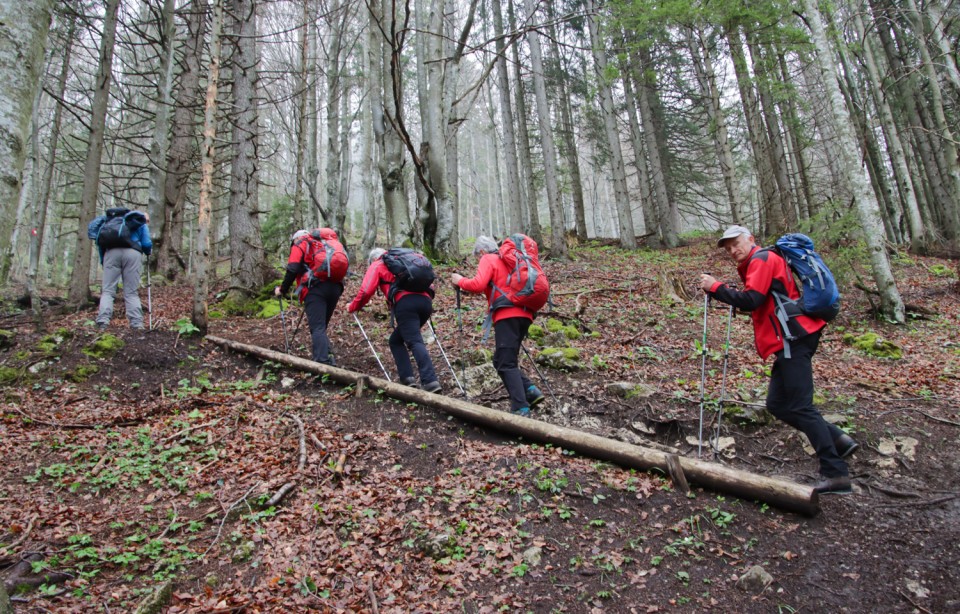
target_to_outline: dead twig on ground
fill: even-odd
[[[0,550],[0,556],[6,556],[11,555],[16,548],[27,539],[33,528],[34,523],[37,519],[37,515],[33,515],[30,519],[27,526],[18,538]]]
[[[218,527],[218,529],[213,541],[204,553],[198,558],[202,561],[220,539],[224,525],[230,517],[233,510],[235,508],[246,500],[249,496],[261,483],[257,482],[239,499],[232,504],[226,511]]]
[[[950,495],[929,500],[915,501],[903,503],[877,504],[873,507],[878,508],[903,508],[910,507],[914,508],[919,507],[924,507],[937,505],[951,501],[960,498],[960,493],[955,493]]]
[[[928,614],[932,614],[931,611],[921,606],[914,601],[907,595],[900,590],[898,588],[896,592],[913,606],[919,610]]]

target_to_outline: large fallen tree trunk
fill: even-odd
[[[275,351],[214,336],[206,336],[207,340],[224,347],[306,371],[327,376],[333,382],[356,385],[358,394],[365,389],[378,389],[393,398],[439,409],[459,418],[531,440],[553,444],[593,458],[612,462],[624,467],[644,470],[657,469],[669,471],[666,453],[492,409],[458,399],[430,393],[386,380],[323,364]],[[785,510],[811,515],[819,513],[819,495],[810,487],[730,468],[714,463],[679,456],[680,467],[688,480],[713,490],[738,496],[744,499],[761,501]]]

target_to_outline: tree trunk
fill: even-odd
[[[25,148],[38,87],[44,68],[44,54],[51,17],[51,3],[47,0],[25,3],[5,2],[0,5],[0,74],[3,80],[3,87],[0,91],[0,257],[2,264],[0,283],[6,281],[11,259],[13,229],[16,222],[16,208],[21,198],[23,170],[27,153]],[[90,250],[87,243],[87,274],[88,278]],[[88,285],[83,299],[90,295]]]
[[[104,143],[105,120],[109,99],[109,92],[112,81],[112,64],[116,34],[117,16],[120,0],[108,0],[105,10],[103,29],[99,54],[99,64],[93,87],[94,95],[91,110],[90,131],[84,169],[84,175],[78,224],[80,229],[96,215],[99,190],[101,160]],[[84,232],[77,231],[76,245],[71,282],[68,295],[68,304],[75,308],[80,308],[90,301],[91,243]]]
[[[867,35],[862,18],[855,11],[853,18],[863,46],[863,55],[869,78],[872,83],[870,90],[878,113],[892,167],[906,218],[910,236],[911,252],[922,254],[926,252],[928,239],[921,215],[912,176],[907,165],[906,156],[890,106],[881,89],[883,81],[878,69],[873,43]]]
[[[175,14],[175,0],[164,0],[160,21],[161,28],[158,36],[163,44],[160,54],[160,63],[156,71],[156,88],[157,100],[154,131],[150,151],[150,171],[148,199],[148,210],[151,220],[151,239],[163,229],[165,201],[164,197],[166,178],[166,163],[169,151],[170,141],[169,135],[174,79],[173,72],[176,37]]]
[[[798,116],[796,105],[796,96],[792,95],[780,104],[782,114],[784,118],[784,125],[800,186],[798,197],[798,205],[800,218],[807,219],[811,216],[813,208],[813,194],[809,176],[809,163],[805,155],[807,139],[804,135],[804,126]],[[781,79],[783,83],[792,83],[792,79],[787,69],[785,55],[782,51],[778,56]],[[796,84],[794,83],[791,91],[796,91]]]
[[[659,237],[659,219],[647,167],[647,158],[643,141],[643,136],[638,116],[638,104],[634,91],[634,78],[628,62],[625,56],[620,55],[618,60],[623,77],[622,81],[624,89],[625,104],[630,128],[632,146],[634,154],[634,165],[638,172],[638,181],[640,189],[640,198],[643,215],[644,232],[649,236],[646,242],[649,247],[658,248],[662,246]]]
[[[343,43],[347,19],[347,3],[342,0],[335,0],[331,3],[329,16],[330,28],[329,42],[326,48],[326,134],[327,138],[325,182],[326,209],[322,208],[319,202],[315,202],[324,224],[332,227],[339,233],[343,234],[345,229],[337,226],[337,211],[340,201],[341,176],[344,156],[348,155],[341,150],[341,99],[345,94],[343,74]]]
[[[503,21],[500,2],[491,2],[490,9],[492,14],[497,56],[496,65],[497,86],[499,98],[499,107],[504,136],[505,162],[507,181],[507,189],[506,198],[503,202],[508,228],[516,230],[524,228],[522,216],[522,198],[513,111],[510,99],[510,87],[506,59],[506,47],[503,30]]]
[[[654,99],[657,95],[654,85],[648,81],[653,78],[648,60],[638,52],[634,54],[632,72],[636,79],[640,118],[642,122],[644,143],[648,164],[657,224],[656,228],[648,228],[648,232],[656,232],[662,246],[672,248],[679,245],[679,238],[677,232],[677,209],[670,196],[667,170],[657,134],[658,132],[655,119]]]
[[[704,100],[704,105],[710,124],[711,132],[723,181],[728,197],[730,220],[733,224],[744,224],[741,209],[741,200],[738,189],[735,165],[730,144],[712,57],[709,48],[703,40],[704,32],[686,28],[687,42],[693,62],[694,71]]]
[[[230,289],[227,296],[228,300],[241,301],[257,293],[269,277],[260,231],[258,190],[259,186],[259,81],[257,39],[257,14],[255,0],[230,0],[231,26],[234,49],[231,63],[233,109],[236,115],[233,124],[229,213]]]
[[[293,211],[292,228],[297,229],[305,229],[306,202],[304,196],[305,173],[309,124],[308,111],[309,91],[315,87],[312,70],[315,65],[315,59],[311,54],[312,23],[313,13],[310,0],[302,0],[302,9],[303,23],[298,29],[300,55],[296,86],[296,143],[293,194]]]
[[[394,124],[399,114],[389,78],[393,48],[397,41],[397,18],[392,0],[382,0],[381,4],[371,3],[370,45],[377,55],[371,65],[371,101],[373,109],[373,126],[379,155],[377,164],[383,195],[386,222],[387,240],[390,245],[399,245],[413,239],[404,170],[405,160],[403,143]],[[384,42],[380,28],[390,38]]]
[[[375,159],[373,121],[374,107],[379,101],[379,97],[371,95],[363,106],[361,124],[361,182],[363,189],[362,201],[364,214],[362,234],[360,241],[360,256],[367,254],[375,245],[377,239],[379,200],[375,197],[373,179],[375,175],[377,163]],[[381,87],[380,81],[374,78],[374,66],[381,62],[378,34],[375,27],[370,27],[363,54],[363,72],[371,77],[368,87],[373,92]]]
[[[529,114],[526,99],[526,89],[523,79],[518,39],[511,46],[514,72],[517,127],[519,140],[518,153],[525,192],[522,204],[524,232],[540,245],[544,245],[538,205],[539,195],[535,183],[531,155],[532,149],[527,122]],[[510,31],[517,31],[516,15],[513,0],[508,0],[507,4],[510,27]]]
[[[327,377],[337,383],[353,385],[358,398],[371,391],[381,391],[392,398],[442,410],[457,418],[529,440],[541,442],[634,469],[666,471],[668,461],[666,453],[515,415],[458,399],[419,390],[383,379],[360,374],[267,349],[215,336],[207,336],[206,340],[223,347]],[[819,497],[811,487],[775,479],[725,467],[719,464],[685,457],[675,458],[688,480],[706,487],[750,500],[758,500],[798,513],[813,515],[819,513]]]
[[[759,100],[759,109],[766,132],[766,140],[771,154],[769,160],[777,190],[777,197],[775,205],[780,209],[774,219],[782,223],[780,227],[771,228],[779,233],[796,227],[797,215],[793,195],[793,191],[787,171],[787,162],[783,140],[783,136],[773,100],[770,92],[771,70],[770,63],[758,44],[756,32],[751,30],[748,34],[747,39]]]
[[[804,0],[805,14],[811,29],[812,38],[830,105],[831,118],[840,139],[840,148],[846,176],[849,180],[868,249],[875,282],[880,293],[882,314],[889,320],[901,324],[905,322],[904,305],[899,293],[884,246],[879,207],[867,184],[867,179],[855,154],[859,149],[851,131],[852,119],[844,104],[833,56],[819,11],[816,0]]]
[[[183,254],[185,196],[189,180],[194,171],[194,162],[196,158],[195,139],[197,124],[197,107],[200,100],[201,57],[206,26],[207,0],[191,0],[184,9],[186,16],[186,35],[184,41],[183,60],[175,99],[171,141],[166,163],[163,215],[151,219],[151,235],[156,234],[154,250],[157,254],[156,270],[171,282],[187,269],[187,261]]]
[[[600,96],[600,103],[608,145],[611,157],[611,169],[618,222],[618,229],[620,246],[625,249],[635,249],[637,245],[629,194],[627,188],[617,117],[615,113],[611,88],[607,78],[608,71],[606,53],[606,41],[601,38],[598,21],[599,17],[594,0],[589,0],[588,11],[591,15],[588,19],[593,59],[596,69],[596,75]]]
[[[208,299],[211,258],[211,219],[213,192],[213,176],[215,171],[217,118],[217,96],[219,81],[221,57],[221,33],[223,26],[224,0],[214,0],[209,48],[210,60],[204,109],[203,140],[201,148],[201,174],[197,221],[197,233],[195,245],[195,269],[194,292],[192,311],[192,323],[199,329],[201,334],[206,334],[208,326]]]

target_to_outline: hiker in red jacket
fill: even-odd
[[[337,238],[336,232],[328,228],[322,228],[315,231],[316,239],[307,230],[299,230],[294,233],[284,279],[281,285],[275,288],[275,296],[286,296],[294,282],[297,281],[299,300],[303,303],[311,333],[312,357],[314,361],[333,366],[337,364],[330,350],[327,328],[344,289],[343,280],[346,271],[344,266],[336,266],[332,275],[330,267],[324,268],[323,264],[331,259],[324,252],[324,245],[335,245],[338,252],[342,252],[343,248]]]
[[[511,413],[529,417],[530,408],[544,401],[544,395],[519,368],[519,350],[535,314],[521,307],[507,306],[491,311],[496,347],[493,359],[494,365],[510,397]],[[502,288],[507,287],[508,268],[501,261],[496,242],[487,236],[477,236],[472,254],[480,259],[475,277],[469,279],[455,273],[450,276],[454,285],[469,293],[483,293],[491,305],[492,283]]]
[[[421,328],[429,319],[433,311],[431,294],[427,292],[415,292],[399,290],[393,296],[392,305],[389,298],[391,286],[397,276],[389,271],[383,259],[386,249],[375,248],[369,252],[367,270],[357,294],[348,307],[348,313],[355,313],[365,306],[378,290],[387,299],[388,307],[393,313],[396,323],[393,333],[389,336],[389,345],[396,364],[399,380],[404,385],[416,387],[417,382],[410,359],[411,351],[417,364],[422,389],[428,392],[440,394],[442,388],[439,382],[431,359],[422,338]]]
[[[707,274],[701,274],[701,288],[715,299],[750,313],[754,327],[756,348],[763,360],[775,353],[765,406],[772,415],[806,434],[819,459],[821,479],[814,488],[816,492],[827,494],[850,494],[852,490],[848,467],[844,459],[858,448],[859,444],[837,427],[825,420],[813,404],[814,389],[812,367],[812,358],[817,349],[825,321],[798,314],[788,318],[789,333],[797,338],[788,342],[789,351],[786,357],[784,350],[784,332],[775,313],[777,308],[773,292],[787,295],[791,299],[799,299],[799,294],[793,276],[782,257],[773,250],[760,249],[750,231],[742,226],[734,225],[727,229],[718,243],[737,264],[737,269],[744,286],[742,291],[736,291]]]

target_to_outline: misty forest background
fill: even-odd
[[[538,240],[553,259],[568,259],[568,250],[591,239],[615,240],[623,249],[677,247],[685,234],[742,223],[763,237],[803,229],[829,249],[856,250],[864,280],[879,296],[882,316],[899,323],[906,317],[889,258],[899,250],[953,256],[960,240],[960,166],[955,135],[960,131],[957,3],[902,0],[824,3],[753,0],[694,1],[378,0],[1,0],[0,13],[0,283],[30,292],[40,326],[39,296],[56,288],[74,309],[88,304],[100,270],[85,224],[109,206],[148,209],[156,249],[149,265],[155,276],[194,288],[193,323],[205,332],[210,288],[226,281],[227,300],[244,301],[275,277],[293,229],[320,225],[334,227],[359,259],[371,246],[407,243],[444,262],[460,257],[464,238],[522,231]]]

